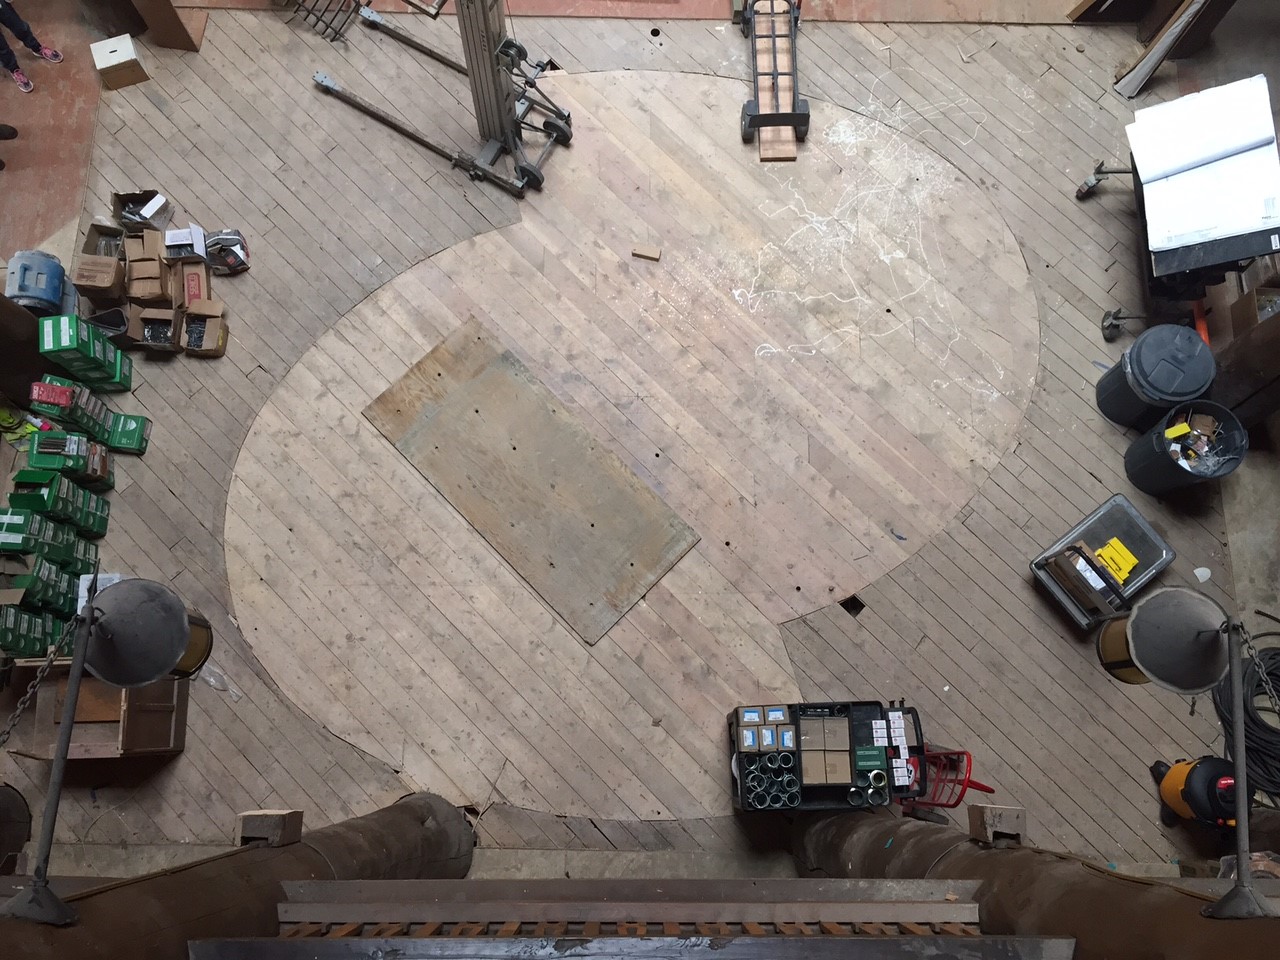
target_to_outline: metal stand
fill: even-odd
[[[1232,738],[1235,781],[1236,854],[1237,864],[1235,883],[1231,890],[1219,900],[1203,909],[1203,916],[1220,919],[1239,919],[1280,916],[1275,909],[1258,895],[1253,885],[1253,875],[1250,860],[1249,819],[1251,796],[1247,783],[1246,740],[1241,632],[1242,624],[1233,618],[1227,625],[1230,686],[1231,690],[1233,730]]]
[[[72,925],[79,919],[76,911],[57,896],[49,887],[48,870],[63,781],[67,764],[81,682],[83,677],[94,616],[93,600],[96,584],[96,576],[75,629],[73,650],[56,751],[50,773],[36,861],[31,885],[0,906],[0,915],[58,926]]]
[[[531,62],[523,45],[507,35],[503,0],[457,0],[457,15],[464,48],[465,65],[413,37],[368,7],[359,10],[362,22],[469,78],[477,124],[484,144],[475,156],[454,151],[344,89],[328,75],[318,71],[313,77],[320,88],[466,171],[472,179],[490,182],[521,199],[528,189],[542,190],[545,179],[543,168],[554,147],[568,145],[572,138],[571,115],[538,88],[538,79],[555,66],[549,61]],[[525,132],[537,132],[547,137],[537,153],[526,150]],[[514,175],[508,176],[497,169],[498,160],[506,153],[514,159]],[[429,6],[411,5],[435,19],[445,0],[437,0]],[[535,111],[543,114],[540,125],[530,121],[529,116]]]

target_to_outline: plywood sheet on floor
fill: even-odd
[[[599,443],[514,355],[497,345],[484,349],[484,363],[471,363],[468,347],[492,342],[479,322],[469,321],[454,331],[406,375],[412,383],[448,383],[448,388],[417,395],[413,420],[399,434],[383,433],[583,641],[594,644],[697,542],[697,534],[674,513],[618,457]],[[375,426],[382,422],[381,409],[390,405],[398,416],[410,403],[394,384],[365,411]]]

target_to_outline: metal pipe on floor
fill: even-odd
[[[296,843],[275,847],[255,843],[216,857],[156,873],[120,881],[63,898],[80,914],[77,926],[58,928],[0,918],[0,939],[6,960],[48,960],[57,956],[85,960],[186,960],[188,939],[275,936],[282,880],[462,878],[470,869],[475,833],[460,810],[433,794],[419,792],[372,813],[307,833]]]
[[[1238,959],[1275,957],[1275,945],[1280,935],[1280,919],[1213,920],[1200,915],[1203,907],[1217,898],[1182,891],[1157,881],[1122,876],[1072,856],[1025,847],[997,849],[981,845],[954,828],[890,815],[844,813],[797,819],[793,828],[793,852],[802,875],[815,871],[828,877],[979,879],[977,895],[983,933],[1026,936],[1068,936],[1077,939],[1076,960],[1199,960],[1210,955]]]

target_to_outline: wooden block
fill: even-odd
[[[241,846],[254,841],[265,840],[269,846],[282,846],[300,841],[303,822],[303,812],[299,810],[256,810],[238,813],[236,821],[235,844]]]
[[[998,841],[1006,841],[1019,844],[1026,832],[1026,816],[1025,809],[1021,807],[984,804],[969,804],[968,809],[970,836],[974,839],[984,843],[994,843]]]
[[[632,253],[633,258],[637,258],[657,262],[661,259],[661,247],[654,245],[638,245],[633,248]]]

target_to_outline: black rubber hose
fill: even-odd
[[[1261,677],[1263,671],[1276,689],[1280,689],[1280,648],[1267,648],[1258,651],[1257,658],[1244,661],[1244,688],[1246,764],[1249,788],[1269,795],[1273,805],[1280,805],[1280,727],[1263,717],[1257,705],[1257,698],[1266,696]],[[1213,689],[1213,702],[1224,732],[1227,758],[1233,758],[1234,748],[1232,733],[1233,715],[1229,677]],[[1280,631],[1254,634],[1255,639],[1280,636]]]

